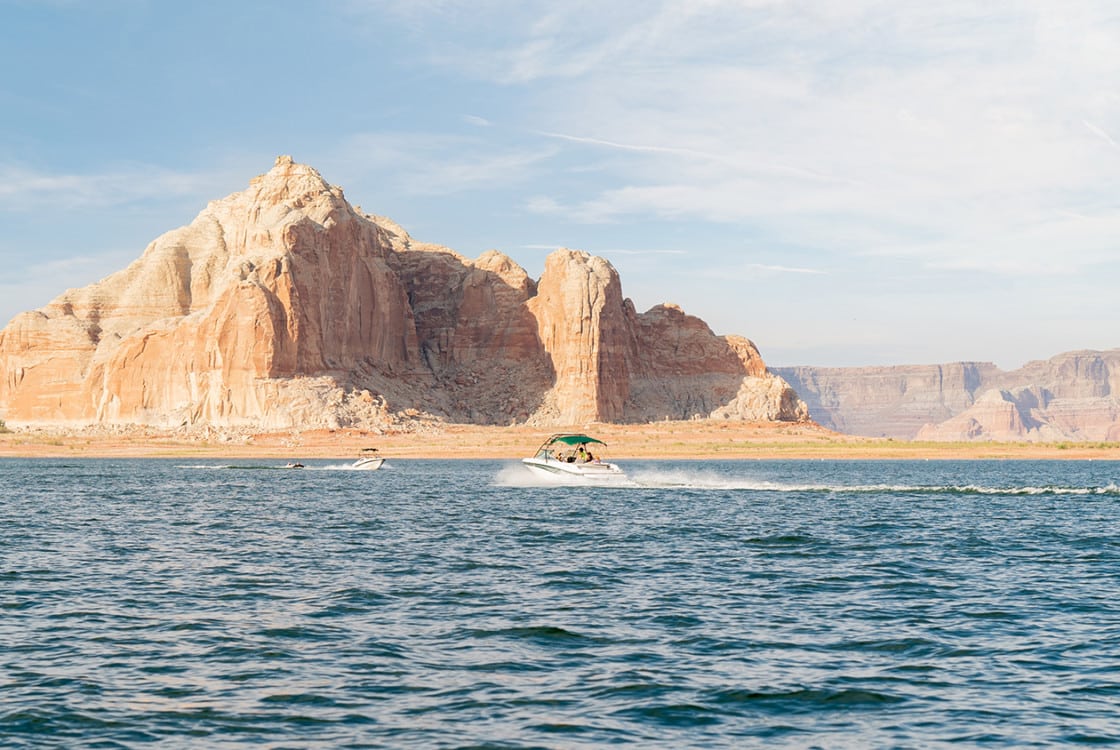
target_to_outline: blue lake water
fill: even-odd
[[[535,487],[515,462],[392,460],[379,472],[357,472],[328,461],[307,461],[307,470],[281,470],[279,461],[115,460],[0,460],[0,746],[7,748],[579,748],[627,745],[646,748],[803,747],[842,748],[1016,747],[1120,743],[1120,461],[791,461],[623,462],[636,487]]]

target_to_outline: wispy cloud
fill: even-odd
[[[1086,120],[1081,121],[1089,131],[1102,139],[1107,143],[1114,148],[1120,149],[1120,145],[1116,141],[1111,135],[1101,128]]]
[[[494,124],[489,120],[479,116],[467,114],[463,116],[463,120],[468,124],[478,127],[490,127]]]
[[[714,154],[705,153],[687,149],[677,148],[666,146],[629,144],[616,142],[603,139],[548,132],[538,132],[542,136],[571,142],[604,147],[626,151],[662,154],[672,154],[713,160],[719,158]]]
[[[875,254],[908,255],[943,268],[1013,269],[1015,258],[1037,258],[1022,266],[1046,273],[1045,259],[1060,232],[1087,239],[1063,250],[1069,264],[1092,264],[1098,254],[1085,228],[1057,220],[1047,232],[1037,229],[1038,216],[1081,212],[1120,190],[1120,159],[1112,132],[1120,132],[1120,17],[1105,0],[1052,0],[883,4],[869,0],[808,5],[765,1],[666,2],[554,5],[529,2],[505,24],[495,52],[471,69],[477,75],[524,88],[525,124],[543,138],[567,144],[570,164],[595,164],[597,181],[583,190],[537,190],[526,210],[579,222],[609,222],[638,219],[717,221],[751,226],[783,242]],[[1120,213],[1115,206],[1104,210],[1103,222]],[[626,158],[603,160],[604,150]]]
[[[0,283],[0,326],[6,324],[8,320],[19,312],[40,308],[69,288],[83,287],[124,267],[137,256],[134,250],[109,252],[102,254],[74,254],[63,257],[54,257],[36,262],[33,258],[29,264],[10,263]]]
[[[510,186],[528,180],[556,150],[544,144],[534,148],[492,143],[481,139],[437,133],[412,133],[384,132],[353,135],[338,147],[335,158],[346,163],[350,169],[381,175],[382,180],[391,180],[402,191],[417,195],[445,195],[468,190]]]
[[[819,269],[799,267],[792,267],[776,265],[752,263],[745,266],[747,270],[770,274],[793,274],[824,275],[828,273],[826,271]]]
[[[177,172],[154,166],[139,165],[101,173],[53,173],[12,164],[0,165],[0,211],[19,211],[50,206],[60,209],[103,208],[153,200],[163,200],[184,196],[196,196],[203,202],[214,197],[214,191],[226,183],[222,176],[214,174]]]
[[[676,249],[630,248],[603,248],[596,251],[607,254],[646,256],[669,255],[688,255],[691,251]]]

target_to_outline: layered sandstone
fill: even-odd
[[[857,368],[777,367],[771,369],[790,383],[807,405],[813,420],[826,427],[849,434],[910,439],[927,423],[943,421],[964,410],[974,402],[978,391],[999,372],[995,365],[987,363],[962,362],[942,365],[907,365]]]
[[[394,222],[358,211],[313,169],[282,156],[268,173],[252,180],[247,190],[209,204],[190,225],[161,236],[128,268],[86,288],[67,291],[44,308],[17,316],[0,334],[0,416],[12,424],[141,424],[157,426],[378,427],[418,414],[458,422],[556,425],[595,421],[624,422],[701,417],[753,420],[805,420],[807,409],[782,379],[768,372],[756,348],[744,338],[715,336],[703,322],[667,305],[639,314],[623,295],[617,272],[607,261],[580,251],[559,250],[548,257],[541,279],[534,281],[511,259],[493,250],[472,261],[447,248],[416,242]]]
[[[1120,439],[1120,350],[1067,352],[1046,360],[1034,361],[1017,370],[1004,371],[989,363],[956,363],[944,365],[867,368],[773,368],[793,385],[806,402],[814,419],[824,426],[852,434],[943,441],[972,440],[1017,441],[1110,441]]]

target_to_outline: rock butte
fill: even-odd
[[[623,294],[619,275],[607,261],[578,250],[560,249],[550,255],[537,282],[509,258],[492,250],[471,261],[444,247],[417,242],[390,220],[361,212],[312,168],[281,156],[270,171],[252,180],[246,190],[209,204],[189,225],[160,236],[127,268],[85,288],[68,290],[43,308],[16,316],[0,334],[0,416],[13,426],[149,425],[154,427],[355,428],[375,430],[425,418],[477,424],[570,425],[593,421],[631,423],[700,418],[752,421],[806,421],[808,409],[785,380],[768,371],[756,347],[747,338],[715,335],[704,322],[667,303],[640,314]]]

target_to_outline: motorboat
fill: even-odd
[[[303,463],[298,462],[290,462],[283,468],[294,469],[300,469],[305,468]]]
[[[361,451],[357,460],[352,464],[351,468],[363,470],[375,470],[380,469],[386,459],[379,454],[377,448],[366,448]]]
[[[522,459],[522,463],[536,476],[560,483],[582,483],[611,484],[630,481],[623,470],[616,464],[605,461],[599,454],[606,444],[602,441],[584,434],[559,433],[552,435],[544,441],[533,457]]]

